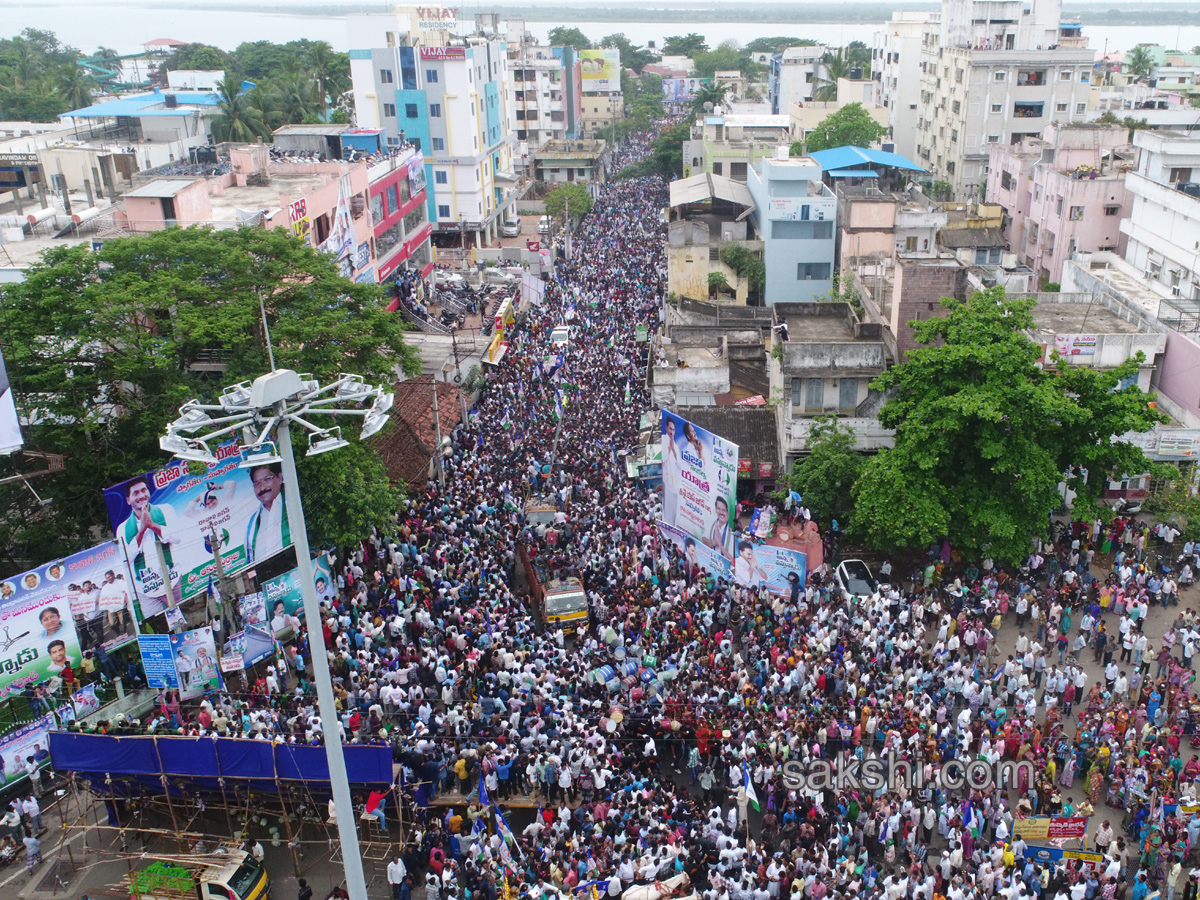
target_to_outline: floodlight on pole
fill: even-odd
[[[280,464],[284,481],[284,500],[295,548],[305,616],[307,621],[319,710],[324,729],[333,729],[324,738],[349,900],[368,900],[356,827],[357,822],[350,793],[326,646],[321,627],[321,606],[315,590],[314,577],[290,433],[293,423],[309,434],[307,456],[329,452],[348,445],[339,426],[321,427],[308,420],[317,416],[357,416],[363,418],[362,439],[382,430],[395,398],[384,385],[369,386],[359,375],[342,374],[324,387],[310,375],[275,368],[251,382],[242,382],[225,388],[216,405],[193,400],[180,407],[180,416],[160,439],[160,448],[181,458],[212,463],[217,461],[208,444],[240,435],[247,454],[240,464],[242,468]],[[195,436],[183,437],[181,431]]]

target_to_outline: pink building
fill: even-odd
[[[1125,240],[1119,226],[1133,203],[1125,187],[1125,173],[1136,163],[1136,150],[1127,142],[1128,130],[1121,126],[1049,126],[1045,129],[1042,138],[1025,138],[1013,145],[994,145],[991,150],[986,200],[1003,206],[1005,214],[1004,236],[1020,261],[1035,272],[1040,282],[1061,282],[1063,264],[1077,251],[1109,250],[1123,253]]]
[[[137,233],[175,226],[201,225],[221,229],[250,225],[287,228],[316,247],[337,255],[343,275],[359,281],[376,281],[375,237],[368,197],[368,163],[269,161],[267,144],[230,149],[231,172],[212,177],[155,179],[123,195],[126,229]]]

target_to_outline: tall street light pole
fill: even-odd
[[[208,444],[242,434],[244,456],[240,468],[281,465],[285,507],[297,558],[324,741],[349,900],[367,900],[366,887],[333,690],[327,648],[323,638],[320,603],[317,597],[290,432],[291,423],[308,431],[309,457],[348,446],[339,426],[320,428],[308,420],[316,415],[363,417],[362,439],[382,430],[395,397],[382,386],[366,385],[360,376],[343,374],[324,387],[311,377],[285,369],[275,369],[253,381],[227,386],[216,404],[188,401],[160,439],[160,447],[182,459],[215,464],[218,458]]]

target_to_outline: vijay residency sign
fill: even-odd
[[[217,462],[198,475],[192,474],[193,463],[177,460],[167,466],[137,476],[103,491],[114,535],[126,554],[140,606],[139,621],[164,610],[169,605],[157,548],[162,545],[176,602],[202,593],[217,574],[212,545],[214,531],[227,575],[232,575],[291,546],[281,475],[271,467],[241,469],[242,450],[236,441],[215,448]]]
[[[93,597],[98,610],[94,615],[107,622],[108,608],[99,606],[100,598],[107,596],[106,581],[114,585],[127,584],[128,574],[123,555],[115,542],[110,542],[27,571],[0,583],[0,691],[15,693],[60,674],[68,662],[76,669],[80,668],[82,655],[77,623],[89,628],[88,614],[80,605],[80,596]]]
[[[738,446],[664,409],[661,424],[661,439],[664,495],[662,523],[679,529],[730,560],[734,558],[736,484],[739,450]]]

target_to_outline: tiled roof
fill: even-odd
[[[372,441],[392,481],[420,485],[425,481],[430,461],[436,449],[437,442],[433,413],[433,376],[423,375],[394,385],[395,400],[391,414],[393,425]],[[449,383],[437,381],[438,413],[442,435],[448,435],[461,421],[461,403],[457,387]]]
[[[969,228],[943,229],[939,237],[940,244],[949,249],[970,248],[1007,248],[1007,242],[1002,231],[996,228]]]
[[[769,407],[731,406],[691,406],[674,408],[670,410],[685,419],[739,446],[739,458],[744,459],[749,458],[755,467],[761,462],[772,462],[778,467],[780,460],[775,411]]]

